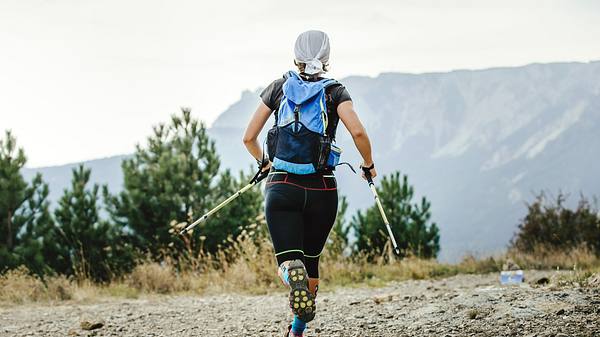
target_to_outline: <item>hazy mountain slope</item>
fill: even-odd
[[[600,170],[600,80],[600,62],[536,64],[513,68],[499,68],[473,71],[463,70],[446,73],[412,74],[386,73],[374,78],[354,76],[341,80],[351,93],[357,109],[371,136],[375,151],[375,161],[380,173],[385,174],[397,169],[407,173],[417,192],[428,197],[432,201],[434,217],[442,229],[442,259],[454,259],[468,252],[495,252],[505,247],[525,209],[524,202],[533,199],[533,193],[542,190],[555,192],[560,189],[573,195],[573,203],[580,192],[589,195],[600,195],[600,179],[596,178]],[[216,142],[224,168],[245,169],[254,164],[241,143],[242,133],[259,100],[258,92],[245,91],[240,98],[215,121],[208,133]],[[372,197],[366,185],[343,167],[338,173],[341,193],[349,197],[351,211],[372,205]],[[93,180],[108,183],[112,190],[118,190],[121,184],[120,157],[93,161]],[[50,181],[54,200],[69,182],[71,165],[41,169],[46,179]],[[343,159],[357,164],[360,159],[347,132],[341,126],[338,131],[338,142],[345,150]]]
[[[128,157],[130,157],[126,155],[115,156],[83,162],[86,168],[91,169],[90,184],[96,183],[100,185],[106,184],[110,191],[114,192],[122,190],[122,177],[121,164],[122,160]],[[49,198],[53,203],[52,207],[56,206],[56,202],[62,195],[65,188],[70,188],[72,176],[72,170],[77,167],[80,163],[72,163],[59,166],[32,168],[26,168],[21,171],[26,180],[31,180],[36,173],[41,173],[45,182],[49,184],[50,193]]]
[[[534,64],[522,67],[414,75],[387,73],[374,78],[364,77],[350,77],[342,80],[352,95],[355,105],[371,136],[375,150],[375,161],[382,174],[398,169],[408,174],[418,191],[432,200],[435,219],[442,228],[442,258],[455,258],[467,252],[494,252],[505,247],[525,209],[524,200],[532,200],[534,192],[545,190],[555,192],[560,189],[577,197],[580,193],[600,195],[600,181],[596,177],[600,163],[600,138],[597,131],[600,121],[600,62],[576,63]],[[257,93],[253,96],[247,94],[231,109],[224,112],[213,133],[221,133],[218,128],[227,127],[227,140],[240,135],[257,101]],[[363,208],[373,203],[369,191],[361,181],[343,169],[338,172],[342,193],[348,195],[352,209]],[[248,158],[243,149],[233,143],[222,153],[223,161],[245,165],[250,162],[239,158]],[[358,163],[358,156],[345,130],[339,129],[339,142],[346,150],[344,159]]]

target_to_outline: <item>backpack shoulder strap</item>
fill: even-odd
[[[295,71],[290,70],[290,71],[285,72],[282,77],[283,79],[287,81],[290,77],[294,76]],[[278,114],[279,106],[275,108],[273,112],[275,119],[274,123],[274,127],[277,126],[278,120]]]
[[[323,87],[326,89],[336,86],[341,85],[337,80],[333,79],[326,79],[325,81],[324,79]]]
[[[333,99],[331,93],[332,89],[343,85],[335,79],[329,79],[324,83],[325,96],[327,112],[327,117],[330,122],[329,123],[326,131],[329,136],[334,140],[335,140],[336,129],[339,122],[339,118],[335,109],[333,105]]]
[[[284,73],[283,78],[287,80],[288,79],[291,77],[294,77],[301,78],[300,74],[299,74],[295,71],[291,70]]]

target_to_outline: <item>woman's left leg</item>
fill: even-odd
[[[315,296],[318,290],[319,278],[319,259],[323,251],[330,232],[335,222],[337,214],[338,199],[337,190],[328,190],[318,191],[309,191],[307,198],[307,206],[304,213],[304,241],[303,239],[305,264],[309,278],[309,289]]]

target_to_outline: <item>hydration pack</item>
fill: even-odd
[[[283,96],[279,107],[275,114],[275,125],[269,132],[267,138],[268,152],[273,168],[295,174],[309,174],[334,169],[339,162],[341,150],[333,144],[335,125],[329,123],[326,89],[339,83],[332,79],[324,79],[314,82],[304,81],[297,72],[290,71],[285,76],[286,80],[283,86]]]

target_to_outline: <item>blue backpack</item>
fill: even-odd
[[[269,132],[267,139],[269,157],[273,164],[273,168],[295,174],[309,174],[326,170],[333,170],[339,162],[341,151],[338,147],[332,144],[333,138],[335,130],[329,123],[326,95],[326,89],[339,83],[331,78],[313,82],[305,81],[295,72],[291,71],[285,75],[286,81],[283,85],[283,97],[276,113],[275,125]]]

